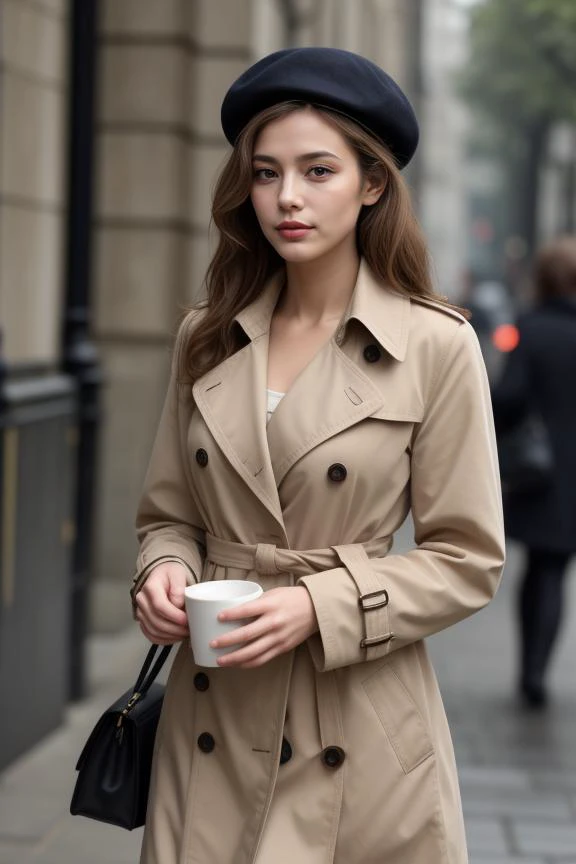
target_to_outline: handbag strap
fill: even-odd
[[[154,643],[149,650],[134,686],[134,693],[138,693],[143,697],[160,672],[171,650],[172,645],[168,645],[163,647],[153,666],[152,666],[156,653],[160,646]]]

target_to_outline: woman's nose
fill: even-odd
[[[279,206],[283,209],[287,209],[300,208],[302,205],[300,192],[297,178],[291,175],[285,175],[280,188],[279,197]]]

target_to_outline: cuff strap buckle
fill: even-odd
[[[365,612],[385,607],[389,604],[389,596],[386,589],[381,589],[376,591],[364,594],[359,596],[358,601],[360,608]]]

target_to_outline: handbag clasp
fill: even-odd
[[[142,694],[139,692],[134,692],[125,707],[121,712],[118,718],[117,727],[120,728],[122,724],[123,719],[132,709],[136,703],[141,697]]]

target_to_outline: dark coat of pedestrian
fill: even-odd
[[[505,490],[505,521],[507,535],[527,546],[527,566],[521,586],[519,607],[522,642],[520,681],[521,691],[529,703],[541,705],[546,702],[544,679],[560,624],[564,578],[570,558],[576,550],[576,237],[568,236],[559,238],[542,249],[535,264],[536,307],[518,320],[519,344],[511,354],[493,393],[493,402],[497,432],[500,438],[532,412],[541,420],[548,437],[552,456],[552,469],[549,483],[532,491],[521,489]]]

